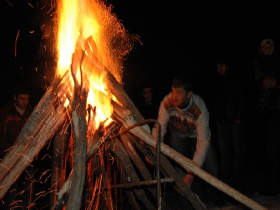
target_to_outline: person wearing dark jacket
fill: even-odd
[[[259,90],[259,95],[260,95],[257,107],[257,111],[262,115],[264,124],[262,132],[264,133],[265,140],[263,146],[265,153],[267,157],[268,177],[268,183],[265,189],[260,193],[263,195],[273,195],[280,194],[280,160],[280,152],[279,154],[280,146],[280,79],[280,60],[278,56],[274,53],[274,44],[273,40],[269,39],[264,39],[261,43],[261,49],[260,54],[255,63],[255,78],[258,84]]]
[[[140,103],[138,105],[139,110],[145,119],[157,119],[159,105],[159,101],[157,99],[154,95],[152,85],[150,85],[146,83],[146,84],[143,85],[141,96],[142,96]],[[150,123],[148,124],[150,128],[151,130],[154,126],[154,123]]]
[[[30,100],[28,91],[22,88],[18,88],[13,96],[13,102],[12,102],[5,106],[0,110],[0,129],[1,147],[0,151],[1,159],[3,159],[5,155],[11,147],[15,146],[16,139],[32,112],[32,109],[29,103]],[[5,209],[12,209],[16,206],[20,206],[27,210],[31,198],[33,189],[31,183],[31,178],[34,171],[33,167],[28,167],[14,184],[6,195],[4,199],[4,203]]]
[[[233,187],[240,189],[242,186],[242,182],[244,179],[243,174],[244,170],[245,149],[244,124],[245,116],[245,100],[242,87],[242,83],[230,71],[228,63],[225,59],[220,59],[217,64],[217,70],[215,82],[215,119],[217,131],[217,141],[220,157],[220,163],[221,179],[226,183]]]
[[[257,110],[262,114],[266,115],[271,106],[274,106],[276,101],[275,93],[279,90],[280,84],[280,60],[278,56],[274,52],[274,42],[270,39],[266,39],[261,42],[262,51],[261,49],[258,57],[255,62],[255,78],[257,82],[259,90],[259,95],[260,95],[257,107],[256,106]]]

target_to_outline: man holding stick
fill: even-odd
[[[172,91],[161,102],[158,114],[158,121],[162,127],[161,138],[162,136],[162,140],[167,132],[167,128],[168,126],[170,136],[169,137],[170,146],[183,155],[191,159],[200,167],[209,173],[214,176],[218,176],[218,165],[213,147],[212,147],[210,142],[211,134],[209,126],[209,112],[202,98],[193,92],[193,87],[192,78],[183,76],[178,76],[173,80]],[[204,186],[201,185],[202,180],[197,177],[193,184],[194,176],[190,171],[185,175],[184,169],[177,165],[175,167],[178,173],[182,176],[184,176],[184,181],[192,190],[194,192],[202,198],[203,196],[207,197],[208,193],[213,197],[213,191],[208,189],[211,186],[204,182],[202,183]],[[178,194],[179,202],[182,209],[189,209],[190,205],[187,199]],[[216,194],[213,199],[209,197],[207,198],[219,205],[223,205],[223,201]],[[153,136],[156,136],[157,131],[153,128]]]

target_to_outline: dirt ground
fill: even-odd
[[[258,195],[251,197],[254,201],[266,208],[270,210],[273,210],[280,209],[280,195],[274,196],[256,196]],[[236,204],[226,203],[226,205],[222,207],[219,207],[211,205],[211,204],[207,206],[207,209],[210,210],[244,210],[251,209],[241,204]]]
[[[245,195],[249,198],[253,200],[262,206],[270,210],[273,210],[280,209],[280,193],[279,195],[269,196],[264,196],[258,195],[259,191],[258,191],[253,192],[252,190],[250,194],[249,190]],[[247,210],[251,209],[247,207],[239,202],[232,199],[231,201],[224,199],[225,203],[223,206],[218,206],[211,202],[205,203],[204,202],[205,205],[207,210]],[[169,189],[169,192],[163,193],[163,196],[166,201],[168,205],[171,209],[176,209],[180,210],[180,206],[179,206],[175,191]]]

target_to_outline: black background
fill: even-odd
[[[279,34],[280,20],[280,3],[267,1],[248,3],[215,3],[211,2],[205,3],[190,1],[169,1],[111,0],[106,3],[114,5],[113,11],[122,22],[130,33],[139,35],[142,44],[136,43],[135,47],[127,57],[124,63],[124,87],[133,100],[139,98],[141,85],[147,81],[153,82],[155,95],[161,100],[170,90],[171,82],[175,74],[180,71],[194,71],[198,75],[200,90],[205,93],[203,99],[208,102],[209,85],[212,83],[210,75],[216,70],[217,57],[224,56],[228,59],[232,68],[240,74],[246,76],[253,72],[254,62],[261,40],[268,38],[273,39],[275,44],[275,52],[279,54],[280,38]],[[0,0],[0,35],[1,45],[0,50],[1,106],[5,104],[11,99],[12,91],[17,84],[24,83],[32,89],[33,98],[32,105],[36,105],[47,87],[53,79],[55,67],[55,46],[52,38],[55,21],[55,11],[52,7],[51,0]],[[253,184],[258,186],[263,175],[267,170],[267,163],[262,157],[264,149],[262,136],[257,135],[262,131],[262,125],[258,125],[254,120],[247,132],[251,135],[247,142],[248,148],[247,152],[248,174],[249,180],[257,180]],[[15,55],[15,45],[17,54]]]
[[[177,71],[196,71],[200,77],[201,88],[207,88],[208,79],[211,71],[215,70],[217,57],[226,56],[236,71],[243,72],[248,72],[252,71],[255,58],[262,39],[267,38],[273,39],[275,43],[275,52],[278,53],[280,19],[279,15],[280,3],[271,3],[267,1],[250,3],[204,3],[189,1],[143,1],[137,0],[131,1],[125,0],[121,1],[111,0],[106,3],[113,5],[113,11],[122,22],[130,33],[139,35],[142,44],[138,43],[127,57],[124,63],[124,86],[129,95],[133,98],[137,97],[142,83],[150,80],[155,86],[155,91],[161,99],[170,89],[171,80]],[[53,50],[52,41],[46,42],[43,36],[52,32],[45,33],[44,24],[54,24],[54,10],[51,10],[51,1],[28,0],[1,0],[1,6],[1,61],[1,74],[2,104],[10,98],[11,90],[19,83],[26,83],[33,89],[35,98],[34,103],[40,98],[44,88],[52,81],[54,70],[55,51]],[[17,55],[15,58],[15,43],[18,31],[17,46]],[[47,46],[48,52],[43,51],[43,45]]]

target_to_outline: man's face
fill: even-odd
[[[187,93],[186,92],[183,88],[176,88],[172,87],[171,95],[172,101],[173,99],[174,106],[180,108],[186,105],[189,101],[191,96],[192,96],[193,92],[191,91]]]
[[[22,109],[26,109],[29,104],[29,95],[27,94],[20,94],[16,96],[14,96],[14,98],[15,102],[18,107]]]
[[[143,89],[143,93],[142,94],[144,98],[146,103],[148,104],[152,102],[153,92],[151,88],[149,87]]]
[[[217,66],[217,70],[220,75],[225,75],[226,71],[226,64],[218,64]]]
[[[271,43],[266,43],[268,44],[264,44],[263,47],[263,51],[265,55],[271,55],[273,51],[273,47]]]

